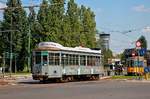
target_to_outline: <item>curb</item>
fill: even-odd
[[[100,80],[104,80],[109,79],[113,76],[103,76],[105,77],[100,77]]]
[[[146,83],[150,83],[150,80],[126,80],[126,82],[139,82]]]

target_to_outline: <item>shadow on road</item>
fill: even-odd
[[[21,81],[17,83],[20,84],[54,84],[59,83],[61,82],[51,81],[37,81],[33,80],[31,81]]]
[[[98,81],[100,80],[84,80],[86,79],[82,80],[81,79],[79,80],[70,81],[66,82],[67,81],[62,82],[55,80],[48,80],[44,81],[36,80],[29,79],[31,80],[23,80],[16,82],[19,84],[36,84],[34,85],[39,84],[60,84],[65,83],[78,82],[92,82],[95,81],[93,82]]]

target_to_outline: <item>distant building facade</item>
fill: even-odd
[[[100,34],[101,44],[102,49],[108,50],[109,49],[110,39],[110,34],[102,33]]]
[[[103,32],[99,33],[96,33],[96,36],[95,36],[97,44],[97,48],[101,48],[103,51],[104,49],[107,50],[109,49],[110,39],[110,34],[107,34]]]

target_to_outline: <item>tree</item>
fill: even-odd
[[[48,19],[52,16],[49,16],[49,14],[50,14],[48,10],[49,10],[48,0],[47,2],[47,0],[43,0],[43,1],[38,12],[37,19],[39,23],[40,29],[41,30],[37,29],[37,31],[41,31],[36,33],[38,34],[34,34],[39,38],[38,42],[43,41],[49,41],[51,35],[50,34],[50,28],[51,28],[49,24],[49,23],[52,21]]]
[[[69,23],[71,23],[67,20],[69,20],[69,17],[66,15],[65,14],[63,20],[62,33],[60,39],[62,45],[67,46],[71,46],[70,42],[71,38],[70,35],[71,37],[71,29]]]
[[[147,50],[147,40],[146,39],[143,35],[137,40],[141,42],[141,48],[146,48]]]
[[[3,37],[2,39],[3,45],[3,51],[11,52],[10,51],[10,44],[12,47],[12,52],[14,53],[18,53],[18,68],[19,70],[23,70],[26,59],[27,51],[26,49],[27,45],[27,40],[26,40],[28,27],[27,26],[27,19],[25,10],[23,9],[21,5],[22,5],[20,0],[8,0],[7,4],[5,5],[7,5],[7,9],[4,10],[4,19],[2,23],[2,31],[9,30],[12,32],[8,32],[2,33]],[[11,35],[12,33],[12,37],[11,39]],[[12,39],[12,44],[11,42]]]
[[[120,54],[120,58],[123,65],[125,66],[126,64],[126,54],[124,49],[124,52]]]
[[[61,39],[62,37],[63,35],[64,37],[62,29],[63,28],[63,24],[64,12],[64,0],[50,0],[49,12],[49,16],[47,17],[49,17],[49,21],[50,29],[51,39],[49,40],[60,43],[61,45],[62,41]]]
[[[81,33],[83,38],[82,41],[83,42],[87,45],[84,46],[89,47],[91,48],[96,46],[96,41],[95,37],[96,33],[96,25],[94,12],[92,12],[90,8],[87,8],[82,5],[81,8],[80,15],[81,13],[80,17],[81,16],[80,18],[82,27],[81,30],[82,28],[81,32],[82,31]]]
[[[80,30],[81,28],[80,35],[80,42],[78,43],[82,43],[85,47],[87,44],[86,45],[87,41],[86,36],[87,34],[86,35],[87,31],[87,29],[86,31],[84,24],[85,26],[84,18],[85,20],[85,17],[86,7],[82,5],[81,4],[80,13]]]
[[[103,50],[104,60],[104,64],[108,64],[108,60],[109,58],[113,58],[113,54],[111,50],[109,49],[107,50]]]
[[[70,31],[68,40],[70,44],[70,46],[73,46],[71,47],[75,46],[79,46],[80,44],[80,35],[81,37],[80,32],[81,32],[80,29],[79,12],[79,9],[77,5],[74,1],[75,0],[70,0],[68,3],[66,15],[67,18],[68,16],[69,28],[68,26],[69,31]]]
[[[0,46],[1,44],[0,51],[0,56],[2,56],[4,45],[3,41],[2,40],[3,38],[2,33],[2,29],[1,29],[2,25],[1,26],[2,22],[0,20],[0,31],[1,31],[0,34]]]
[[[30,27],[31,37],[30,42],[31,40],[31,52],[32,50],[32,49],[36,47],[37,44],[41,41],[43,41],[40,39],[44,36],[40,36],[43,35],[41,33],[45,31],[42,31],[42,27],[38,20],[36,20],[37,18],[34,8],[30,8],[30,12],[28,18],[28,23]]]

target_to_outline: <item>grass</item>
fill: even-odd
[[[115,79],[132,79],[138,76],[128,76],[120,75],[116,75],[118,76],[113,76],[110,78]]]
[[[12,73],[12,75],[30,75],[32,73],[26,72],[19,72],[15,73]]]

